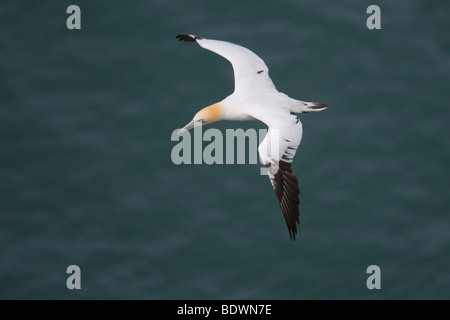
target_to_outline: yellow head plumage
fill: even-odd
[[[214,104],[206,107],[202,109],[194,116],[193,120],[180,130],[179,129],[178,135],[193,128],[199,126],[206,124],[215,122],[223,119],[223,107],[219,102]]]
[[[212,123],[218,121],[222,119],[222,107],[220,103],[216,103],[214,104],[206,107],[200,110],[194,117],[193,121],[203,120],[203,123]]]

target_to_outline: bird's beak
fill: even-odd
[[[179,130],[177,134],[179,135],[193,128],[198,126],[202,126],[203,124],[203,119],[198,119],[200,120],[193,120],[181,129]]]

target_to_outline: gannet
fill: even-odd
[[[239,121],[260,120],[269,127],[266,136],[258,147],[258,152],[267,172],[283,213],[289,233],[291,241],[295,241],[295,237],[297,233],[297,223],[299,226],[299,196],[298,180],[291,168],[292,162],[302,138],[302,123],[296,114],[314,111],[321,111],[327,108],[328,104],[312,102],[307,102],[291,98],[287,95],[278,91],[269,76],[269,70],[263,60],[247,48],[229,42],[207,39],[196,35],[180,34],[175,37],[180,41],[196,42],[203,48],[211,51],[225,58],[231,63],[233,68],[235,85],[233,93],[221,101],[206,107],[197,112],[191,122],[178,131],[178,135],[195,127],[223,120],[235,120]]]

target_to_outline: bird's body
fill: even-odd
[[[219,54],[231,62],[234,72],[235,88],[233,93],[221,101],[199,111],[190,123],[180,130],[181,133],[196,126],[221,120],[242,121],[259,120],[266,124],[269,129],[266,136],[258,148],[259,155],[267,168],[269,177],[281,206],[291,238],[295,239],[299,217],[298,181],[291,168],[291,163],[302,138],[303,129],[302,124],[295,113],[303,113],[324,110],[328,105],[319,103],[309,102],[293,99],[277,90],[269,76],[269,69],[261,58],[248,49],[229,42],[207,39],[193,35],[178,35],[177,38],[181,41],[196,41],[201,47]]]

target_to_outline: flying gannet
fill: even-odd
[[[295,114],[313,111],[321,111],[328,107],[328,104],[309,102],[293,99],[285,94],[278,91],[270,78],[268,68],[262,59],[248,49],[229,42],[207,39],[195,35],[181,34],[176,36],[179,41],[196,42],[205,49],[212,51],[230,61],[233,66],[235,86],[233,93],[221,101],[201,109],[187,125],[178,132],[178,135],[192,128],[222,120],[235,120],[239,121],[260,120],[268,126],[268,132],[258,148],[258,152],[264,165],[267,169],[270,180],[280,204],[289,232],[290,238],[293,242],[297,233],[297,224],[299,224],[299,196],[298,180],[291,168],[291,163],[302,138],[303,129],[300,120]],[[277,147],[279,150],[271,150]]]

